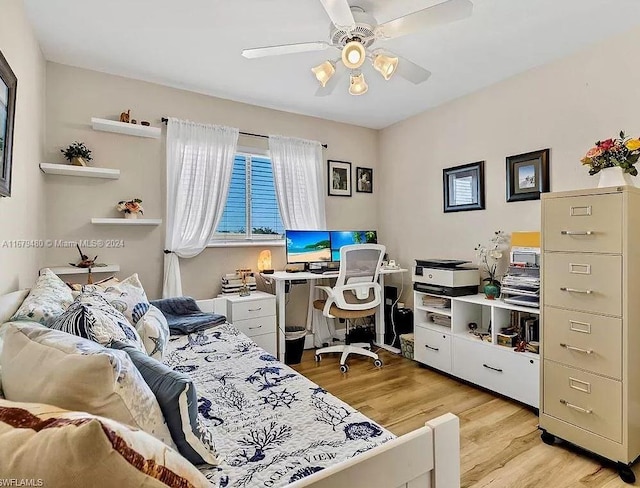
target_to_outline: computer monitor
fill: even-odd
[[[302,230],[285,230],[287,262],[289,264],[305,263],[326,262],[331,261],[331,252],[330,231]]]
[[[342,246],[354,244],[363,244],[368,243],[373,244],[377,244],[377,232],[374,230],[362,230],[358,231],[330,231],[331,249],[331,260],[335,262],[340,262],[340,249]]]

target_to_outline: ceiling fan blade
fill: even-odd
[[[335,88],[345,76],[348,71],[345,67],[341,62],[337,62],[335,66],[336,71],[334,74],[324,87],[320,86],[316,92],[314,96],[322,97],[331,95]]]
[[[388,39],[402,36],[430,27],[449,23],[469,17],[473,11],[473,3],[469,0],[449,0],[442,3],[418,11],[385,23],[378,26],[378,31],[382,37]]]
[[[261,47],[242,50],[242,56],[250,59],[271,56],[297,53],[313,51],[321,51],[331,46],[328,42],[321,41],[300,43]]]
[[[396,74],[415,84],[419,84],[428,80],[432,73],[426,69],[404,58],[398,56],[399,62],[396,70]]]
[[[356,23],[347,0],[320,0],[329,17],[334,25],[342,27],[351,27]]]

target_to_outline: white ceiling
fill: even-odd
[[[531,68],[567,55],[595,42],[640,25],[640,0],[474,0],[474,15],[466,20],[378,44],[429,69],[434,74],[427,82],[416,86],[396,76],[386,83],[369,65],[364,71],[370,89],[367,94],[357,97],[347,94],[348,79],[343,79],[331,97],[314,97],[318,83],[309,69],[327,58],[327,52],[314,52],[259,59],[245,59],[239,54],[243,48],[328,39],[329,19],[318,0],[23,0],[47,60],[154,82],[262,106],[375,128],[382,128],[444,102],[474,91]],[[353,0],[350,4],[361,6],[381,22],[436,4],[442,0]]]

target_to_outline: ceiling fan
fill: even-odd
[[[382,24],[378,24],[375,18],[358,6],[350,6],[347,0],[320,0],[332,23],[330,27],[329,41],[318,41],[244,49],[241,54],[249,59],[262,57],[330,49],[336,49],[341,53],[339,58],[328,60],[311,69],[321,86],[316,91],[316,96],[326,96],[332,93],[339,80],[349,72],[350,76],[349,93],[353,95],[361,95],[367,92],[368,87],[361,69],[367,58],[386,81],[396,74],[415,84],[423,83],[431,76],[430,72],[417,64],[374,45],[376,41],[397,38],[425,28],[449,23],[471,16],[474,4],[469,0],[448,0],[443,2]]]

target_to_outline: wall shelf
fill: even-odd
[[[80,177],[98,178],[107,179],[119,179],[120,175],[120,170],[116,169],[77,166],[64,164],[44,163],[40,163],[40,169],[46,174]]]
[[[90,223],[97,225],[109,225],[148,226],[156,226],[162,224],[162,219],[148,219],[144,218],[142,219],[108,218],[92,218]]]
[[[91,119],[92,127],[94,130],[117,133],[122,134],[140,137],[152,138],[156,139],[160,137],[161,133],[161,129],[158,127],[145,126],[138,124],[125,123],[106,119],[96,118],[95,117]]]
[[[59,275],[71,275],[88,274],[88,268],[79,268],[71,266],[63,266],[61,267],[51,267],[49,268],[54,274]],[[109,264],[111,265],[95,267],[91,270],[92,274],[101,273],[114,273],[120,271],[120,266],[116,264]]]

